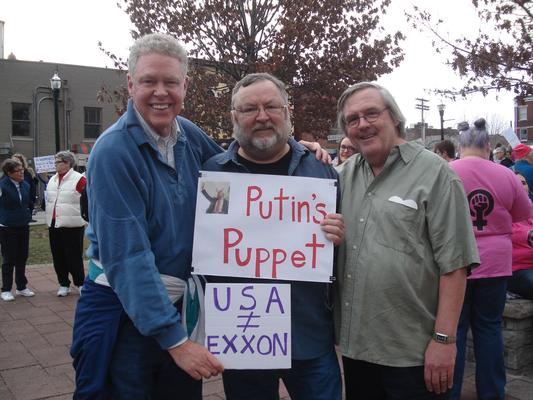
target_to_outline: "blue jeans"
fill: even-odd
[[[478,399],[504,399],[506,381],[502,332],[502,317],[506,299],[507,277],[500,277],[496,278],[487,278],[468,280],[464,303],[459,322],[457,334],[457,356],[454,374],[454,385],[452,391],[452,399],[460,399],[461,389],[464,371],[467,336],[469,326],[472,331],[476,364],[476,387]]]
[[[73,331],[73,339],[70,353],[73,359],[73,364],[76,374],[76,388],[73,396],[74,400],[90,399],[95,400],[106,400],[110,398],[110,392],[108,374],[114,348],[119,329],[122,323],[127,317],[120,302],[111,288],[97,284],[87,277],[83,286],[83,294],[79,299],[76,309]]]
[[[348,358],[343,356],[342,359],[344,369],[344,373],[346,393],[346,400],[444,400],[449,398],[449,392],[442,394],[436,394],[428,391],[425,384],[424,375],[424,366],[402,367],[391,367]]]
[[[292,360],[292,369],[262,370],[226,370],[223,374],[224,389],[227,400],[279,400],[279,379],[282,379],[292,400],[341,400],[342,387],[339,364],[333,347],[330,352],[318,358],[307,360]]]
[[[533,300],[533,269],[526,269],[514,271],[512,276],[508,282],[508,290],[519,295],[524,298],[528,299]]]
[[[155,339],[141,335],[128,318],[120,328],[110,365],[110,374],[111,398],[115,400],[142,400],[146,399],[163,400],[202,400],[202,380],[195,380],[177,366],[167,351],[161,349]]]

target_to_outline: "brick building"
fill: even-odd
[[[528,96],[520,98],[519,97],[515,98],[515,131],[520,141],[529,144],[533,144],[533,96]]]
[[[21,152],[29,159],[38,156],[55,154],[55,137],[54,104],[50,81],[56,71],[61,80],[58,105],[60,138],[59,145],[61,150],[69,149],[81,153],[89,151],[99,134],[116,121],[117,117],[114,104],[99,102],[96,97],[98,92],[103,86],[114,88],[125,83],[125,72],[111,69],[42,62],[20,61],[11,56],[6,59],[0,59],[0,81],[2,85],[0,92],[0,161],[16,152]]]

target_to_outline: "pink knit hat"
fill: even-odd
[[[515,159],[516,160],[524,158],[533,150],[532,148],[522,143],[517,145],[513,148],[513,155]]]

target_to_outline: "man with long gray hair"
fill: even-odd
[[[359,148],[360,153],[348,159],[338,169],[342,193],[342,213],[347,223],[345,240],[340,248],[337,273],[338,295],[336,311],[344,369],[347,399],[437,399],[446,398],[452,385],[456,350],[455,336],[465,290],[467,269],[479,263],[476,244],[472,233],[466,197],[460,181],[444,160],[420,146],[405,140],[405,119],[393,97],[386,89],[375,83],[364,82],[349,87],[339,98],[337,111],[340,130]]]

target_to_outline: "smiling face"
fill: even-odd
[[[357,147],[361,153],[373,169],[375,175],[378,175],[381,171],[390,152],[393,147],[406,141],[399,137],[398,130],[399,121],[394,121],[382,98],[378,90],[374,88],[367,88],[356,92],[347,99],[342,110],[345,121],[349,121],[355,116],[361,117],[357,126],[355,127],[346,126],[346,135]],[[374,122],[370,123],[360,116],[379,112],[379,116]]]
[[[339,162],[341,163],[343,162],[357,152],[356,147],[354,146],[349,138],[345,137],[346,138],[343,138],[340,144],[339,151]]]
[[[151,128],[158,134],[164,137],[170,134],[173,120],[181,111],[187,88],[187,78],[183,72],[182,65],[178,59],[166,55],[155,53],[140,55],[137,61],[133,75],[128,74],[128,91],[138,111]]]
[[[252,161],[265,163],[276,161],[284,155],[288,149],[287,141],[290,134],[291,127],[289,115],[284,101],[278,88],[271,81],[262,80],[245,87],[240,88],[234,97],[234,108],[232,115],[234,137],[240,145],[239,154]],[[257,112],[250,112],[250,110],[257,110]]]

